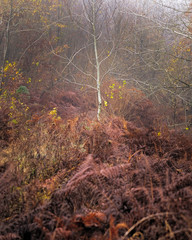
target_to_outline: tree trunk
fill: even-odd
[[[97,91],[97,98],[98,102],[97,117],[98,121],[100,121],[100,117],[102,101],[101,95],[100,82],[100,66],[98,57],[97,40],[96,32],[96,28],[95,23],[96,25],[95,18],[95,13],[96,15],[95,6],[95,0],[93,0],[92,5],[92,9],[93,19],[92,23],[93,33],[94,49],[95,58],[96,64],[96,75]]]

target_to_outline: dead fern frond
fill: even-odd
[[[119,235],[119,229],[128,229],[128,227],[126,223],[123,223],[123,222],[116,225],[115,225],[114,221],[115,222],[114,216],[113,218],[111,215],[110,220],[109,235],[109,236],[108,240],[118,240],[120,236]]]
[[[128,162],[128,164],[123,164],[111,167],[103,167],[100,171],[101,176],[103,176],[109,179],[113,179],[118,177],[118,176],[126,173],[126,170],[131,166]]]
[[[97,169],[97,166],[94,161],[92,155],[88,155],[86,159],[81,165],[79,168],[79,169],[75,175],[71,178],[67,184],[66,183],[65,190],[66,194],[71,191],[73,191],[74,188],[77,187],[78,184],[88,177],[94,174]]]
[[[86,215],[87,216],[82,217],[82,221],[85,227],[89,228],[91,227],[95,227],[99,228],[104,224],[106,224],[107,220],[107,218],[105,214],[101,212],[91,212]]]
[[[0,236],[0,240],[21,240],[21,239],[18,235],[13,233],[11,233],[4,235],[5,236],[1,235]]]
[[[191,239],[192,235],[192,228],[184,228],[182,229],[177,230],[173,232],[172,232],[171,236],[170,233],[168,233],[164,236],[157,239],[160,240],[164,240],[168,239],[166,240],[173,239],[180,239],[176,236],[178,235],[182,236],[183,238],[185,233],[186,237],[188,237],[188,239]],[[172,237],[173,235],[174,237],[174,238]]]

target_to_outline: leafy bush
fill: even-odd
[[[141,90],[138,89],[130,86],[126,86],[128,85],[126,81],[121,81],[109,80],[111,81],[106,81],[103,87],[104,102],[103,107],[108,114],[115,116],[123,117],[125,120],[133,122],[139,126],[144,126],[148,127],[152,125],[154,121],[157,117],[152,103]]]
[[[30,94],[28,88],[25,86],[20,86],[16,91],[17,94],[25,94],[29,95]]]

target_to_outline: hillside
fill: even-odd
[[[191,69],[192,57],[192,0],[178,1],[146,0],[0,0],[0,240],[192,240],[192,73]]]
[[[14,131],[6,128],[6,118],[1,119],[1,130],[5,137],[2,141],[0,175],[0,214],[1,218],[0,233],[0,240],[23,239],[47,239],[51,240],[62,239],[100,239],[104,240],[131,239],[192,239],[192,140],[181,132],[174,130],[169,130],[165,125],[160,128],[153,126],[152,121],[150,128],[145,121],[141,125],[142,117],[136,122],[127,121],[119,117],[104,117],[99,123],[94,116],[94,107],[89,105],[75,92],[67,91],[62,93],[60,97],[46,96],[47,101],[52,103],[51,110],[47,110],[43,114],[35,110],[30,121],[23,125],[19,125]],[[43,108],[44,102],[39,103],[39,107]]]

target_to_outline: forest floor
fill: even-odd
[[[180,132],[163,127],[158,128],[139,125],[134,122],[130,122],[118,117],[106,117],[100,122],[96,121],[93,110],[82,113],[86,103],[80,104],[76,93],[68,92],[62,97],[51,101],[53,110],[43,114],[35,114],[27,124],[17,129],[14,136],[7,138],[7,144],[2,140],[2,147],[0,155],[0,240],[10,240],[15,239],[35,240],[39,239],[54,240],[60,239],[123,240],[177,239],[182,240],[192,239],[192,140]],[[5,124],[1,132],[6,131],[10,135],[10,129],[6,130]]]

